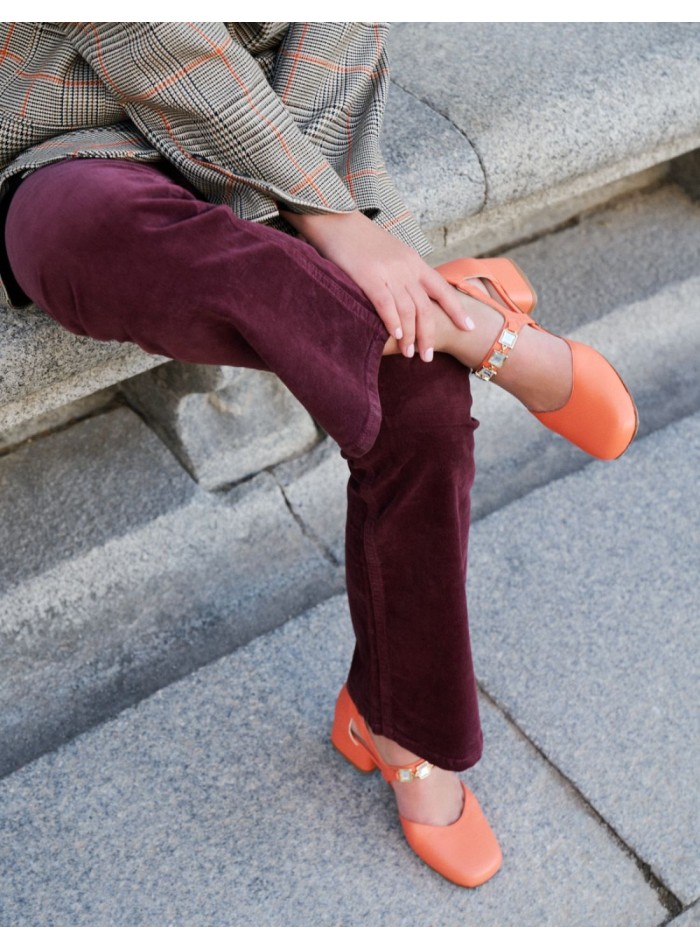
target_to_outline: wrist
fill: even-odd
[[[304,237],[311,243],[322,242],[324,239],[343,232],[355,226],[360,219],[366,220],[363,214],[358,209],[350,212],[334,212],[318,214],[307,214],[294,212],[280,207],[279,212],[280,216],[290,224]]]

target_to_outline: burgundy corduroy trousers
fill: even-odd
[[[482,742],[469,641],[465,588],[470,491],[473,479],[473,429],[468,369],[450,357],[438,353],[432,363],[396,356],[381,358],[388,333],[362,291],[340,270],[303,241],[260,224],[239,220],[228,207],[207,203],[160,166],[112,159],[76,159],[41,168],[23,181],[12,200],[6,223],[6,244],[13,273],[26,295],[71,332],[103,340],[133,341],[147,351],[191,363],[243,366],[274,372],[340,446],[350,468],[346,540],[347,592],[357,642],[347,682],[350,694],[371,728],[441,767],[460,771],[479,760]]]

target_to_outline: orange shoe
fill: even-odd
[[[563,338],[571,351],[573,376],[571,394],[565,405],[557,410],[530,413],[542,424],[596,458],[610,460],[622,455],[635,437],[638,427],[638,414],[632,397],[616,370],[600,353],[585,344]],[[490,306],[504,317],[505,324],[482,362],[472,371],[481,379],[492,380],[504,364],[516,344],[520,331],[526,326],[548,333],[523,310],[513,306],[511,302],[517,299],[528,302],[522,284],[528,282],[514,263],[504,258],[496,268],[499,259],[482,261],[463,259],[441,265],[436,269],[457,289]],[[500,303],[469,283],[467,279],[477,277],[490,282],[504,302]]]
[[[486,258],[482,259],[462,258],[440,265],[437,269],[447,281],[460,289],[458,285],[469,279],[478,279],[490,283],[504,304],[511,309],[528,314],[533,312],[537,304],[537,294],[526,276],[515,262],[507,258]]]
[[[422,825],[399,816],[405,836],[410,846],[421,859],[448,880],[461,886],[473,888],[484,883],[496,874],[502,864],[502,854],[496,838],[471,791],[462,783],[464,799],[462,814],[456,822],[447,826]],[[400,768],[386,763],[377,749],[364,721],[350,697],[344,685],[337,700],[331,739],[334,746],[349,762],[362,771],[371,772],[377,767],[387,782],[404,782],[426,779],[430,774],[434,766],[422,758]]]

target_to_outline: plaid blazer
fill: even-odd
[[[179,170],[209,202],[228,204],[239,217],[286,227],[277,214],[277,202],[301,213],[346,212],[359,208],[423,254],[431,248],[392,185],[379,152],[379,135],[388,86],[385,25],[358,23],[0,23],[0,200],[8,204],[14,181],[43,165],[67,158],[110,157],[148,162],[167,160]],[[0,288],[7,298],[13,288],[10,278]],[[14,287],[14,304],[24,303]]]

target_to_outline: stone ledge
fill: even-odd
[[[699,25],[670,23],[414,23],[395,26],[392,37],[394,81],[452,122],[471,144],[483,168],[486,184],[485,209],[505,205],[541,192],[543,206],[552,187],[597,175],[597,187],[700,146],[700,119],[697,108],[697,89],[700,84]]]
[[[382,146],[388,170],[402,195],[424,229],[432,235],[445,227],[448,223],[477,215],[483,208],[486,196],[484,176],[477,156],[467,139],[452,123],[396,84],[392,83],[383,127]]]
[[[36,417],[168,361],[164,357],[148,354],[134,344],[97,341],[69,333],[34,306],[18,312],[0,306],[0,429],[5,430],[22,424]]]

